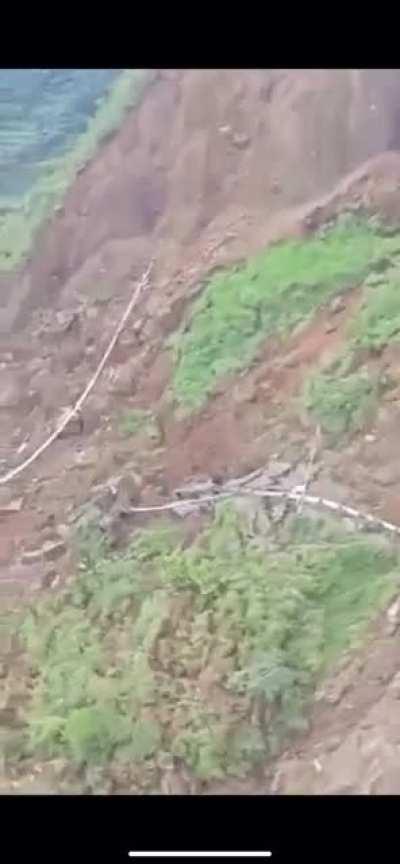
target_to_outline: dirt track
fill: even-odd
[[[345,206],[359,205],[395,220],[400,214],[400,156],[388,153],[355,167],[376,152],[397,144],[397,91],[394,73],[322,72],[166,73],[153,85],[141,107],[78,179],[59,215],[40,240],[22,279],[29,281],[28,300],[16,318],[28,330],[4,336],[0,344],[2,381],[0,457],[9,468],[19,463],[45,436],[47,425],[81,393],[126,302],[132,279],[140,274],[151,251],[158,252],[154,286],[148,299],[140,305],[86,411],[84,435],[57,441],[50,452],[14,483],[1,506],[22,496],[22,510],[0,516],[0,588],[4,608],[17,591],[43,584],[52,570],[61,578],[74,570],[68,554],[54,568],[26,563],[26,555],[44,541],[57,542],[73,511],[91,497],[93,487],[129,469],[140,473],[142,502],[162,501],[172,488],[195,473],[216,472],[230,477],[255,467],[275,452],[285,459],[305,453],[311,430],[293,413],[284,412],[288,397],[297,395],[305,371],[339,346],[356,292],[330,333],[326,311],[283,349],[265,347],[255,368],[235,381],[227,381],[195,420],[180,422],[162,411],[162,398],[169,381],[169,356],[162,344],[183,318],[189,299],[211,267],[235,260],[280,237],[305,233]],[[355,671],[340,673],[316,708],[311,734],[266,775],[265,784],[233,784],[214,791],[263,792],[289,792],[400,792],[399,729],[400,720],[398,636],[384,636],[385,621],[378,625],[365,659],[357,659]],[[369,443],[360,437],[339,455],[328,451],[318,454],[323,468],[313,491],[324,494],[331,489],[344,500],[399,522],[400,479],[397,475],[398,403],[384,403]],[[162,420],[160,438],[136,455],[118,433],[112,419],[126,406],[158,409]],[[400,355],[392,349],[378,360],[398,376]],[[27,312],[50,302],[50,312],[37,311],[29,322]],[[378,473],[386,467],[392,475],[389,486]],[[330,147],[320,147],[322,128]],[[72,322],[68,315],[76,310],[79,318]]]

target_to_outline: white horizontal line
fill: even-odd
[[[156,852],[142,851],[129,851],[128,856],[134,858],[144,858],[148,859],[155,858],[198,858],[202,859],[207,858],[268,858],[272,856],[271,851],[182,851],[160,851]]]

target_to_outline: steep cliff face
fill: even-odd
[[[23,313],[60,293],[73,280],[76,291],[94,279],[106,277],[117,289],[155,243],[161,261],[194,243],[210,225],[228,226],[240,218],[261,222],[283,210],[309,201],[328,190],[345,174],[374,154],[400,145],[400,72],[396,70],[168,70],[160,72],[139,108],[131,112],[116,135],[107,143],[79,177],[67,196],[62,210],[39,236],[28,266],[17,274],[2,277],[1,293],[3,299],[2,332],[23,320]]]

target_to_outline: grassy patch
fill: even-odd
[[[336,443],[348,435],[361,429],[367,421],[372,419],[376,409],[380,395],[393,384],[386,376],[373,376],[365,367],[351,373],[350,369],[361,348],[377,352],[393,341],[400,341],[400,272],[393,266],[386,277],[372,275],[366,282],[362,306],[349,325],[348,334],[347,353],[337,358],[329,368],[311,375],[306,382],[304,390],[304,400],[306,407],[315,420],[319,422],[322,428]]]
[[[337,443],[346,437],[362,428],[368,420],[371,420],[375,412],[380,394],[383,389],[383,382],[369,373],[367,369],[362,368],[353,372],[349,372],[350,356],[338,358],[329,368],[315,373],[307,379],[304,390],[304,402],[307,409],[314,420],[319,423],[322,429],[330,438],[332,443]]]
[[[151,412],[140,409],[132,409],[127,411],[120,417],[118,425],[120,433],[125,437],[129,437],[137,435],[140,432],[144,432],[147,434],[151,434],[157,431],[154,418]]]
[[[282,243],[271,248],[254,258],[245,265],[215,276],[209,283],[202,296],[195,305],[189,330],[181,334],[175,339],[176,363],[173,385],[177,400],[190,410],[198,408],[213,390],[220,376],[240,370],[250,362],[263,340],[270,336],[286,335],[337,292],[355,285],[365,277],[371,264],[392,250],[398,248],[400,238],[382,236],[372,224],[345,217],[323,236],[316,236],[307,240]]]
[[[387,280],[380,284],[366,288],[364,302],[358,314],[352,323],[350,329],[350,335],[355,345],[361,347],[371,349],[380,349],[393,340],[400,340],[400,272],[392,271],[388,276]]]
[[[0,217],[0,270],[7,271],[14,269],[29,252],[36,232],[43,222],[61,202],[79,170],[92,158],[100,142],[116,130],[120,124],[127,109],[135,105],[149,76],[146,70],[127,70],[121,74],[94,116],[90,120],[84,134],[79,137],[74,147],[66,154],[60,158],[48,163],[47,168],[26,199],[24,207],[7,213]]]
[[[124,557],[111,557],[99,534],[86,539],[81,570],[76,582],[62,594],[39,603],[25,621],[23,631],[34,678],[34,695],[29,717],[30,749],[36,758],[62,756],[88,770],[95,765],[106,765],[111,772],[121,765],[131,787],[157,790],[164,760],[179,757],[200,781],[242,773],[278,750],[289,731],[304,727],[306,704],[319,677],[360,634],[372,613],[393,594],[398,556],[381,543],[358,539],[325,521],[318,526],[304,518],[293,521],[289,545],[277,537],[274,551],[264,552],[257,537],[249,538],[235,510],[225,506],[218,511],[212,525],[191,548],[183,549],[170,527],[162,525],[138,535]]]

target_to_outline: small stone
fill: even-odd
[[[368,443],[374,443],[376,440],[376,436],[372,434],[366,434],[364,437],[365,442]]]
[[[53,528],[55,525],[56,520],[54,512],[49,514],[48,515],[47,514],[39,524],[39,530],[43,530],[49,528]]]
[[[47,561],[53,561],[58,559],[63,556],[66,552],[66,545],[63,540],[58,541],[48,541],[44,543],[42,548],[44,559]]]
[[[137,335],[140,333],[143,328],[144,323],[144,319],[142,318],[138,318],[134,323],[132,327],[133,332]]]
[[[250,141],[250,136],[243,133],[234,133],[232,140],[232,144],[239,149],[245,149],[249,145]]]
[[[80,413],[72,417],[58,437],[62,440],[71,436],[80,435],[82,434],[84,426],[83,419]]]
[[[343,296],[339,295],[332,300],[329,307],[331,312],[334,314],[338,314],[342,312],[346,309],[346,305]]]
[[[330,334],[335,332],[338,328],[338,324],[332,321],[328,321],[325,327],[325,330],[326,334]]]
[[[84,469],[98,466],[99,458],[98,451],[94,448],[88,448],[87,450],[83,450],[75,453],[74,458],[74,465],[71,467],[74,469]]]
[[[109,393],[123,396],[133,396],[136,391],[136,383],[135,379],[136,371],[136,361],[131,361],[121,366],[118,369],[114,368],[110,377],[109,376],[108,391]]]

